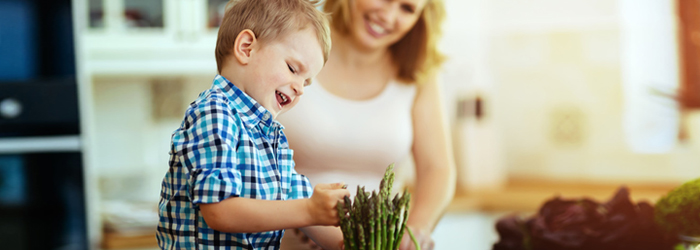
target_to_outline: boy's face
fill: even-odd
[[[274,118],[295,106],[304,92],[303,88],[311,83],[311,79],[319,73],[324,64],[323,53],[315,32],[310,27],[300,31],[292,32],[273,41],[269,41],[264,44],[257,40],[257,45],[253,44],[245,66],[244,71],[237,86],[243,91],[254,99],[270,112]]]

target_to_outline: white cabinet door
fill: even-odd
[[[88,7],[88,26],[81,36],[86,54],[86,70],[94,75],[159,75],[182,74],[212,74],[217,73],[213,51],[215,44],[216,32],[210,32],[207,26],[207,0],[86,0]]]
[[[212,60],[215,64],[214,52],[218,30],[219,27],[224,14],[226,4],[230,1],[226,0],[196,0],[193,16],[192,29],[190,42],[192,46],[202,52],[207,56],[207,60]]]

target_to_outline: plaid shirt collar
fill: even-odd
[[[263,131],[270,131],[270,128],[277,126],[284,130],[284,127],[278,122],[272,118],[272,114],[254,99],[242,91],[227,79],[220,75],[216,75],[213,81],[213,88],[221,89],[224,94],[230,102],[231,108],[237,110],[243,122],[248,128],[252,128],[260,124]]]

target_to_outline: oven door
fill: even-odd
[[[2,249],[87,249],[86,228],[86,218],[80,138],[76,135],[60,136],[0,138],[0,245]]]

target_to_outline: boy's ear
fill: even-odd
[[[257,42],[256,37],[252,30],[246,29],[239,33],[235,40],[233,49],[233,53],[239,63],[243,65],[247,65],[250,60],[251,55],[253,49]]]

